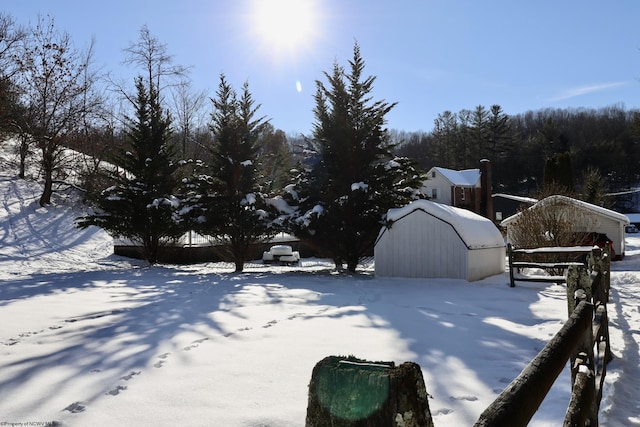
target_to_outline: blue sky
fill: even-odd
[[[246,80],[256,101],[261,104],[260,113],[269,117],[274,126],[288,133],[310,133],[313,123],[315,80],[324,80],[323,72],[331,70],[334,60],[347,66],[356,39],[366,63],[365,75],[376,75],[374,98],[399,103],[387,116],[389,128],[409,131],[432,130],[435,117],[447,110],[473,109],[477,105],[500,104],[508,115],[546,108],[597,108],[620,104],[629,109],[640,108],[640,3],[636,0],[614,0],[607,2],[591,0],[486,1],[466,0],[180,0],[114,0],[99,2],[83,0],[3,0],[3,10],[22,24],[35,23],[38,14],[54,16],[57,27],[70,33],[77,47],[84,47],[95,37],[95,64],[117,76],[128,77],[134,70],[122,66],[123,49],[138,38],[141,26],[147,25],[152,35],[167,45],[177,64],[190,66],[194,87],[214,93],[222,71],[238,91]],[[265,27],[261,23],[274,21],[258,3],[284,3],[288,18]]]

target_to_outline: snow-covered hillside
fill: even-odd
[[[304,425],[308,385],[314,364],[327,355],[352,355],[369,360],[414,361],[422,367],[436,427],[469,426],[545,344],[567,318],[564,287],[532,283],[509,289],[507,274],[472,283],[455,280],[378,279],[369,265],[356,276],[335,275],[329,261],[306,258],[300,267],[279,267],[250,263],[244,273],[234,274],[230,265],[216,264],[147,266],[142,262],[112,255],[112,239],[99,229],[77,230],[72,223],[82,207],[71,195],[53,206],[40,208],[37,203],[40,187],[36,181],[18,181],[6,157],[0,160],[0,409],[0,422],[54,422],[71,426],[255,426],[290,427]],[[628,234],[627,258],[613,265],[610,312],[612,346],[616,359],[610,364],[600,418],[602,426],[640,425],[640,401],[636,396],[640,367],[640,238]],[[561,426],[569,397],[569,373],[565,371],[530,425]]]

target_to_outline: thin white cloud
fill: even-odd
[[[569,89],[563,92],[559,95],[555,97],[549,98],[549,101],[561,101],[580,96],[596,92],[604,91],[610,89],[619,87],[624,86],[629,84],[629,82],[613,82],[611,83],[597,84],[578,87]]]

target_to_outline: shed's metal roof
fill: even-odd
[[[452,226],[468,248],[473,249],[492,248],[505,246],[504,238],[496,226],[488,219],[468,210],[450,206],[426,200],[417,200],[403,207],[389,210],[387,214],[387,220],[394,221],[399,221],[403,218],[417,211],[421,211],[427,214],[431,215]]]

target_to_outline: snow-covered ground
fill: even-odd
[[[0,164],[0,244],[0,423],[51,422],[72,426],[304,426],[307,401],[307,388],[314,365],[327,355],[352,355],[369,360],[414,361],[422,367],[435,426],[471,426],[482,412],[558,330],[567,318],[565,288],[551,284],[528,284],[509,289],[507,273],[473,283],[457,280],[375,278],[371,264],[354,276],[335,274],[330,261],[306,258],[300,267],[263,266],[260,262],[250,263],[244,273],[234,274],[232,265],[216,264],[147,266],[142,262],[112,255],[112,239],[99,229],[77,230],[72,223],[80,208],[72,197],[45,208],[38,207],[39,183],[15,180],[4,158]],[[602,427],[640,425],[640,400],[637,396],[640,362],[640,237],[627,235],[627,258],[613,265],[610,314],[612,346],[616,358],[609,366],[600,417]],[[565,370],[530,425],[561,426],[570,395],[569,372]]]

